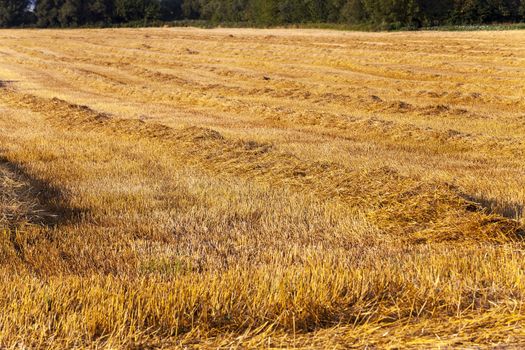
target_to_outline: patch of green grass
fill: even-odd
[[[432,27],[425,27],[421,29],[425,30],[446,31],[492,31],[515,30],[521,30],[525,29],[525,23],[512,23],[508,24],[491,24],[469,25],[448,25]]]
[[[194,27],[210,29],[217,28],[278,28],[301,29],[324,29],[348,31],[362,31],[366,32],[377,31],[416,31],[420,30],[443,31],[489,31],[512,30],[520,30],[525,29],[525,23],[490,24],[468,25],[447,25],[422,27],[408,26],[397,23],[384,23],[380,24],[368,23],[351,24],[347,23],[324,23],[320,22],[280,24],[269,24],[249,22],[218,22],[203,20],[182,20],[167,23],[153,22],[150,25],[155,26],[165,25],[172,27]]]

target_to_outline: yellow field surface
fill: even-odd
[[[0,32],[0,339],[1,349],[42,348],[337,348],[435,348],[509,345],[518,349],[525,341],[525,36],[524,32],[461,32],[361,33],[312,30],[192,29],[52,30],[4,30]]]

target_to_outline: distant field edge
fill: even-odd
[[[212,29],[215,28],[273,28],[296,29],[326,29],[346,31],[381,32],[404,31],[494,31],[517,30],[525,30],[525,23],[499,23],[487,24],[455,25],[425,26],[422,27],[404,26],[393,24],[376,24],[366,23],[356,24],[334,23],[307,23],[279,24],[271,25],[246,22],[218,22],[195,20],[182,20],[162,24],[165,26],[180,27],[195,27]],[[137,26],[132,23],[124,24],[125,27],[132,27]]]
[[[405,26],[397,24],[379,24],[363,23],[357,24],[335,23],[315,23],[268,24],[248,22],[218,22],[202,20],[179,20],[170,22],[156,21],[151,21],[147,23],[140,21],[126,23],[106,25],[89,25],[74,27],[55,27],[41,28],[34,26],[23,26],[10,29],[75,29],[98,28],[144,28],[167,27],[193,27],[205,29],[226,28],[242,28],[265,29],[321,29],[345,31],[380,32],[423,31],[441,31],[445,32],[458,31],[494,31],[525,30],[525,23],[503,23],[481,24],[457,25],[422,26],[423,27]]]

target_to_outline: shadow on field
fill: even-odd
[[[507,218],[520,221],[519,220],[523,219],[523,215],[525,208],[525,203],[512,202],[504,201],[496,201],[498,200],[478,196],[466,195],[465,198],[470,201],[477,203],[487,210],[491,213],[495,213]]]
[[[27,209],[26,218],[29,223],[47,226],[57,226],[61,224],[77,221],[85,210],[70,207],[66,205],[67,199],[62,191],[45,181],[36,178],[30,175],[23,166],[9,161],[5,156],[0,155],[0,167],[4,169],[13,176],[16,181],[23,185],[16,187],[16,195],[21,202],[31,203]]]
[[[10,80],[0,80],[0,88],[4,88],[8,87],[12,84],[18,81]]]

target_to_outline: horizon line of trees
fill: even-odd
[[[412,27],[433,26],[451,24],[475,24],[521,22],[525,21],[525,0],[0,0],[0,27],[34,26],[42,28],[53,27],[105,26],[129,23],[147,24],[153,21],[200,20],[213,22],[248,23],[259,25],[273,25],[311,23],[328,23],[389,25],[395,27]]]

